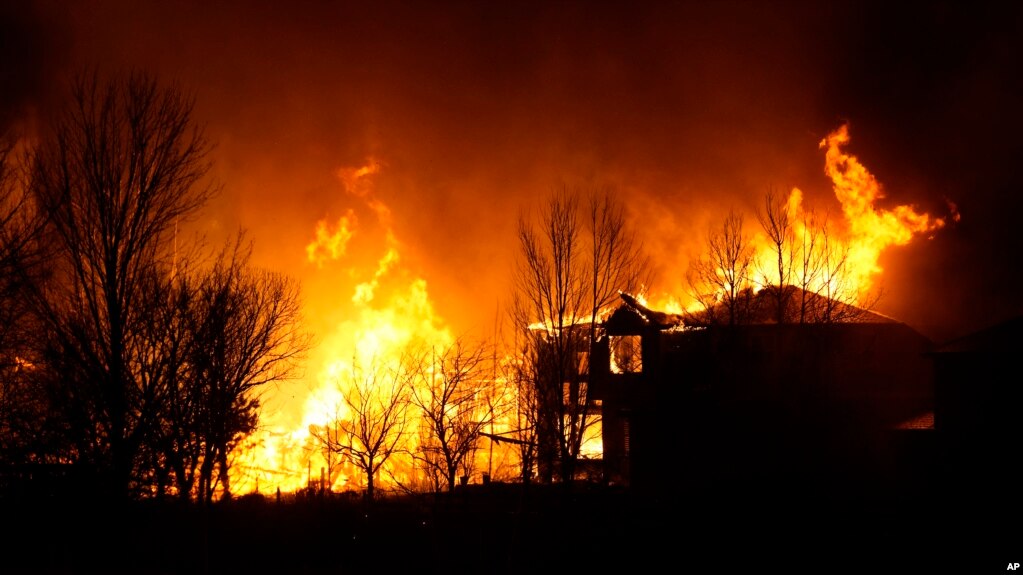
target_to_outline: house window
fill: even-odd
[[[589,353],[585,351],[581,351],[576,353],[576,373],[581,376],[588,375],[589,371]]]
[[[618,374],[627,373],[642,373],[641,336],[635,335],[629,335],[625,336],[610,336],[611,371]]]
[[[590,399],[588,395],[589,391],[588,386],[586,381],[579,381],[575,383],[577,396],[575,402],[580,405],[584,405],[589,400],[591,405],[598,405],[593,403],[594,400]],[[572,397],[572,388],[573,384],[569,382],[562,383],[563,401],[566,406],[571,406],[573,402]]]

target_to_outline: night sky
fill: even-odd
[[[685,265],[697,254],[710,224],[719,222],[730,207],[752,213],[768,189],[802,189],[810,206],[837,211],[817,143],[846,121],[853,139],[848,148],[883,183],[890,205],[908,204],[936,216],[947,216],[952,201],[963,217],[959,223],[884,254],[880,310],[942,341],[1021,313],[1023,189],[1022,4],[953,3],[729,2],[670,3],[522,2],[397,3],[305,2],[20,2],[4,1],[0,9],[0,122],[30,137],[53,109],[74,73],[95,69],[105,73],[141,68],[182,86],[196,97],[195,116],[216,144],[214,176],[225,189],[195,225],[215,237],[243,226],[251,231],[257,262],[301,278],[313,317],[333,314],[332,298],[346,299],[357,273],[325,275],[304,259],[317,220],[334,221],[352,208],[366,227],[347,257],[373,266],[379,257],[381,230],[371,233],[373,218],[339,182],[338,169],[380,162],[372,194],[387,206],[408,274],[426,278],[436,311],[457,331],[481,329],[508,300],[517,216],[559,186],[614,187],[628,203],[630,217],[658,265],[658,291],[683,294]]]

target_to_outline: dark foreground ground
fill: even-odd
[[[369,505],[336,496],[277,501],[272,497],[247,496],[205,508],[148,502],[116,507],[80,501],[1,501],[4,527],[0,573],[637,573],[794,572],[1005,573],[1009,563],[1023,562],[1022,510],[1003,492],[976,490],[950,497],[948,486],[925,493],[869,494],[850,486],[840,490],[787,489],[783,487],[711,486],[647,496],[594,485],[532,487],[526,491],[521,485],[468,486],[453,494],[392,498]]]

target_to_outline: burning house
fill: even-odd
[[[604,463],[608,480],[644,489],[731,484],[766,485],[837,482],[868,484],[888,471],[894,456],[890,433],[908,421],[926,419],[933,409],[933,366],[927,354],[933,343],[908,326],[865,310],[844,309],[844,321],[779,323],[771,318],[768,289],[751,296],[749,311],[741,324],[727,325],[650,310],[629,296],[605,323],[606,337],[598,342],[592,355],[593,392],[602,405]],[[804,301],[794,289],[790,302]]]

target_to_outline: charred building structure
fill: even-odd
[[[737,326],[683,321],[682,317],[650,310],[626,295],[625,302],[605,321],[605,337],[595,343],[591,356],[591,391],[601,404],[605,479],[641,490],[686,487],[736,487],[869,485],[890,479],[904,460],[901,453],[913,431],[932,428],[934,404],[932,342],[908,326],[867,311],[840,323],[782,323],[754,314]]]

